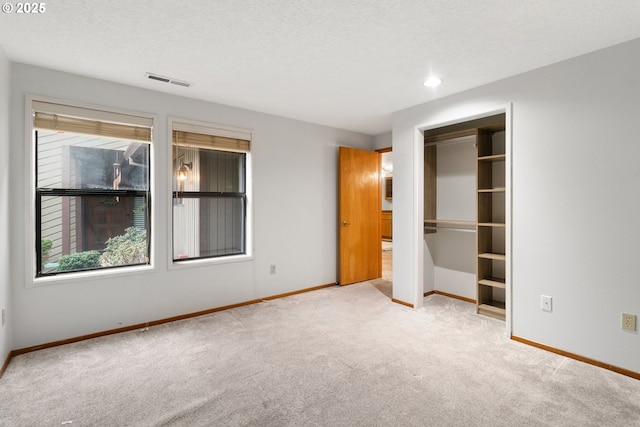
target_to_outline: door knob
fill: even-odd
[[[350,226],[350,223],[346,221],[343,221],[342,224],[342,226]]]

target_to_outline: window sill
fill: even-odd
[[[84,271],[80,272],[59,274],[60,275],[33,278],[27,283],[27,287],[37,287],[58,284],[66,284],[86,281],[89,279],[94,279],[98,280],[147,273],[152,272],[156,270],[153,265],[141,265],[139,266],[133,266],[118,268],[111,268],[103,270]]]
[[[213,258],[196,259],[181,261],[172,261],[169,265],[169,270],[176,270],[208,266],[253,261],[253,255],[235,255]]]

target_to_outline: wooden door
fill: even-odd
[[[381,184],[380,180],[381,158],[379,153],[344,147],[340,147],[339,154],[339,284],[344,285],[381,277],[382,273],[381,246]]]

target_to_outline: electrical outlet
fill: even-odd
[[[636,331],[636,315],[629,314],[625,313],[622,313],[622,329],[626,330],[635,331]]]
[[[276,274],[276,264],[271,264],[270,267],[270,274],[272,275]]]
[[[551,296],[541,295],[541,308],[543,311],[552,312],[552,298]]]
[[[1,326],[4,326],[5,324],[6,319],[5,314],[5,308],[2,308],[1,313]]]

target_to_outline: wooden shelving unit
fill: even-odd
[[[506,182],[506,154],[504,138],[494,138],[495,133],[504,131],[504,124],[476,129],[477,157],[477,279],[477,313],[499,319],[505,320],[505,267],[506,261],[505,248]]]

